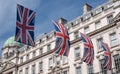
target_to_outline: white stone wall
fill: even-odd
[[[23,73],[21,74],[25,74],[25,70],[28,66],[29,68],[29,74],[31,74],[32,70],[32,65],[35,65],[36,74],[38,74],[40,70],[39,69],[39,62],[43,61],[43,73],[41,74],[47,74],[52,70],[49,70],[49,58],[54,56],[53,55],[54,53],[49,54],[45,56],[44,56],[32,61],[33,62],[29,62],[23,65],[21,65],[20,61],[20,57],[23,57],[23,62],[24,64],[27,60],[26,59],[26,55],[29,54],[29,58],[30,60],[36,58],[34,57],[35,58],[32,57],[33,51],[36,51],[36,57],[41,56],[40,54],[39,56],[39,49],[42,48],[43,48],[43,54],[44,54],[48,52],[47,49],[47,45],[50,44],[51,44],[51,49],[54,49],[55,45],[55,36],[54,36],[49,40],[47,40],[46,41],[46,37],[44,35],[43,37],[45,40],[43,43],[39,44],[35,47],[31,47],[27,50],[26,50],[21,53],[20,52],[18,63],[19,65],[18,70],[18,74],[21,69]],[[75,31],[79,31],[79,35],[81,31],[83,34],[84,32],[84,27],[89,25],[90,31],[91,32],[95,31],[96,30],[95,27],[95,22],[100,20],[101,22],[101,27],[103,27],[107,25],[108,25],[107,19],[107,15],[108,16],[112,14],[114,18],[120,11],[120,7],[118,7],[118,6],[120,2],[116,2],[116,3],[112,5],[115,5],[115,9],[114,6],[106,10],[104,10],[100,13],[96,15],[95,16],[90,18],[91,19],[84,21],[86,22],[81,22],[77,25],[75,27],[71,27],[71,25],[69,31],[70,41],[72,41],[76,38],[74,38],[74,33]],[[70,67],[68,68],[69,74],[75,74],[76,72],[76,67],[81,66],[81,70],[82,74],[86,74],[88,73],[88,69],[86,63],[82,62],[80,61],[82,60],[79,60],[75,61],[75,51],[74,49],[79,46],[80,48],[80,55],[81,59],[83,57],[83,53],[84,49],[83,43],[83,42],[81,41],[77,42],[71,45],[69,54],[68,59],[68,64],[64,65],[62,63],[62,57],[61,60],[61,64],[60,66],[66,69],[62,69],[64,70],[68,69],[64,67]],[[94,62],[93,66],[95,74],[96,73],[101,71],[99,62],[99,58],[96,57],[99,56],[103,53],[98,53],[99,50],[97,46],[97,39],[101,37],[103,37],[103,41],[107,43],[108,43],[109,47],[111,47],[110,43],[110,39],[109,34],[114,33],[112,32],[116,32],[119,43],[120,45],[120,27],[117,28],[115,27],[109,29],[94,35],[90,37],[94,45],[94,49],[95,53]],[[120,47],[119,45],[118,48],[112,48],[111,51],[113,51],[119,48]],[[8,50],[5,50],[4,48],[2,56],[6,51]],[[13,62],[15,62],[15,59],[12,59],[14,60],[10,60]],[[54,64],[56,60],[55,59],[54,57]],[[113,66],[114,68],[114,64],[113,62]],[[37,42],[39,43],[39,41]]]

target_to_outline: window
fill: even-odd
[[[108,24],[112,23],[113,19],[113,15],[111,15],[107,17],[107,20]]]
[[[39,42],[39,44],[42,43],[42,39],[40,39]]]
[[[88,26],[84,28],[84,33],[87,34],[90,32],[89,27],[90,26]]]
[[[78,59],[80,58],[80,48],[78,47],[76,48],[75,49],[75,58]]]
[[[23,74],[21,69],[19,72],[19,74]]]
[[[45,40],[45,38],[41,38],[39,41],[39,44],[43,43]]]
[[[93,11],[93,16],[98,14],[102,12],[102,7],[98,8],[97,9]]]
[[[68,62],[68,58],[65,56],[63,56],[63,64],[67,63]]]
[[[36,55],[36,52],[34,50],[32,56],[33,57],[37,56]]]
[[[23,61],[23,57],[20,58],[20,63],[24,62]]]
[[[56,65],[59,65],[60,63],[60,56],[56,56]]]
[[[77,67],[76,70],[76,74],[82,74],[81,71],[81,67]]]
[[[118,44],[116,34],[115,32],[111,34],[110,35],[111,46],[114,46]]]
[[[30,73],[28,71],[28,66],[25,70],[25,74],[26,74]]]
[[[74,20],[71,24],[73,28],[74,27],[78,25],[80,21],[80,19],[78,19]]]
[[[103,74],[107,74],[107,70],[103,68],[103,67],[105,60],[103,59],[104,60],[100,60],[101,68]]]
[[[49,67],[50,69],[53,65],[53,59],[51,58],[49,58]]]
[[[73,22],[71,22],[71,26],[74,27],[75,26]]]
[[[74,33],[74,38],[77,39],[79,38],[79,32],[77,31],[75,32]]]
[[[46,38],[48,40],[51,38],[47,35]]]
[[[97,39],[97,45],[99,49],[103,47],[101,45],[101,41],[103,41],[103,40],[102,36],[101,38]]]
[[[35,74],[35,65],[32,65],[32,74]]]
[[[68,72],[67,71],[63,71],[63,74],[68,74]]]
[[[87,19],[91,18],[92,14],[91,16],[91,13],[87,14],[83,16],[83,21],[87,20]]]
[[[61,73],[56,73],[59,74]]]
[[[104,6],[104,10],[106,10],[112,7],[113,6],[113,2],[111,2],[109,3]]]
[[[8,52],[4,53],[4,58],[7,59],[8,57]]]
[[[96,22],[95,23],[95,28],[97,29],[101,28],[101,23],[102,22],[98,21]]]
[[[88,72],[89,74],[93,74],[93,65],[90,65],[89,63],[88,68]]]
[[[8,72],[10,73],[6,73],[9,74],[13,74],[13,72]]]
[[[26,55],[26,60],[29,60],[29,54]]]
[[[119,71],[120,73],[120,55],[115,55],[114,57],[114,61],[117,74]]]
[[[51,45],[49,45],[51,44],[47,45],[47,50],[49,51],[51,49]]]
[[[39,55],[43,53],[43,48],[40,48],[39,51]]]
[[[43,63],[41,61],[39,64],[39,68],[41,71],[43,67]]]

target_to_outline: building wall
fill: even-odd
[[[95,56],[93,67],[94,73],[100,72],[101,70],[100,64],[100,60],[103,59],[102,56],[102,49],[100,49],[98,48],[97,39],[103,37],[103,41],[107,43],[108,43],[109,46],[111,50],[112,54],[113,55],[120,52],[120,51],[116,52],[113,51],[120,50],[120,27],[113,26],[113,27],[105,29],[104,31],[100,29],[102,29],[106,27],[104,26],[112,25],[112,23],[108,23],[107,18],[108,16],[113,15],[113,18],[115,18],[120,11],[120,7],[119,5],[120,1],[118,1],[114,3],[112,2],[107,2],[107,3],[97,7],[94,9],[83,15],[78,17],[64,25],[68,28],[71,44],[72,42],[70,49],[69,55],[67,59],[69,61],[65,64],[63,64],[63,56],[60,56],[60,65],[57,66],[55,65],[56,61],[56,56],[58,56],[54,53],[53,52],[55,45],[55,36],[54,31],[51,32],[47,34],[40,35],[36,40],[36,46],[27,48],[29,47],[20,48],[19,50],[23,49],[22,50],[24,51],[20,51],[19,56],[19,58],[18,63],[14,61],[14,63],[18,64],[18,74],[20,74],[21,69],[22,70],[22,74],[25,74],[25,69],[28,68],[29,72],[29,74],[32,74],[32,66],[35,65],[35,73],[38,74],[38,73],[43,74],[53,73],[55,71],[54,73],[58,72],[64,72],[66,69],[68,72],[68,74],[76,74],[76,69],[77,67],[81,67],[81,73],[84,74],[88,74],[88,68],[87,64],[81,61],[81,60],[83,56],[84,49],[83,42],[78,38],[77,40],[74,35],[74,34],[77,30],[80,38],[80,32],[85,33],[84,28],[88,26],[89,26],[89,31],[88,35],[95,33],[95,34],[90,36],[90,37],[92,41],[94,46]],[[110,34],[114,32],[115,32],[117,36],[118,44],[115,46],[111,46],[110,35]],[[76,48],[79,47],[80,49],[80,59],[79,57],[76,61],[75,52],[75,48]],[[49,68],[49,58],[53,57],[53,67],[51,68]],[[96,30],[95,23],[99,21],[100,21],[100,28]],[[39,64],[41,62],[43,63],[43,67],[41,72],[40,73]],[[90,14],[92,13],[91,17],[88,18],[86,17],[89,13]],[[43,48],[43,52],[41,55],[40,52],[40,48]],[[50,49],[48,52],[47,45],[51,44],[50,45]],[[97,10],[102,8],[102,12],[101,10],[98,14]],[[114,62],[114,60],[112,56],[113,66],[114,67],[115,67]],[[29,53],[29,58],[27,61],[26,56],[27,55],[28,55]],[[33,53],[35,50],[35,55],[33,58]],[[21,62],[21,57],[23,57],[23,62]],[[86,20],[83,19],[83,17],[87,18]],[[50,40],[49,37],[46,36],[50,36]],[[94,13],[96,12],[97,14]],[[4,53],[5,49],[3,52]],[[107,7],[109,8],[106,8]],[[56,68],[57,67],[59,68]]]

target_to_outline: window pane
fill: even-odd
[[[51,58],[49,58],[49,68],[53,66],[53,59]]]
[[[89,27],[90,26],[85,27],[84,30],[85,34],[88,34],[90,32]]]
[[[88,68],[89,74],[93,74],[93,65],[88,65]]]
[[[68,74],[67,71],[63,71],[63,74]]]
[[[107,70],[103,68],[103,67],[105,60],[104,59],[100,61],[101,65],[101,69],[102,73],[107,74]]]
[[[76,74],[81,74],[81,67],[77,67],[76,70]]]
[[[49,45],[51,44],[47,45],[47,50],[49,51],[51,49],[51,45]]]
[[[80,48],[78,47],[76,48],[75,49],[75,57],[76,59],[80,58]]]
[[[32,68],[32,74],[35,74],[35,65],[33,65]]]
[[[75,34],[74,35],[75,39],[79,38],[79,32],[77,31],[73,33]]]
[[[110,36],[111,46],[114,46],[118,44],[117,37],[116,38],[116,33],[114,33],[110,34]]]
[[[97,45],[99,49],[102,48],[101,43],[102,40],[103,42],[103,38],[99,38],[98,40],[97,38]]]
[[[101,26],[100,21],[99,21],[95,23],[95,28],[97,29],[101,28]]]
[[[28,74],[28,68],[26,68],[25,74]]]
[[[36,56],[36,52],[34,50],[33,53],[32,57],[35,57]]]
[[[39,54],[42,54],[43,52],[43,48],[40,48],[39,50]]]
[[[56,59],[56,65],[59,65],[60,63],[60,56],[57,56]]]
[[[39,64],[39,69],[41,70],[43,67],[43,63],[41,61]]]
[[[26,60],[30,59],[29,58],[29,54],[26,55]]]
[[[65,56],[63,56],[63,64],[67,63],[67,59],[69,59]]]
[[[114,57],[114,61],[117,74],[119,71],[120,73],[120,55],[115,55]]]
[[[21,69],[19,72],[19,74],[23,74]]]

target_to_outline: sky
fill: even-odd
[[[52,20],[56,20],[56,22],[59,18],[63,17],[62,18],[68,19],[66,20],[70,21],[83,14],[83,5],[86,3],[90,4],[91,6],[92,4],[93,10],[96,6],[100,6],[99,5],[104,3],[108,0],[0,0],[0,54],[1,56],[1,51],[2,47],[7,39],[10,37],[15,35],[16,19],[17,4],[19,4],[28,8],[35,11],[36,12],[35,23],[35,38],[39,35],[44,33],[48,33],[52,31],[54,28],[54,26],[52,22],[50,21]]]

